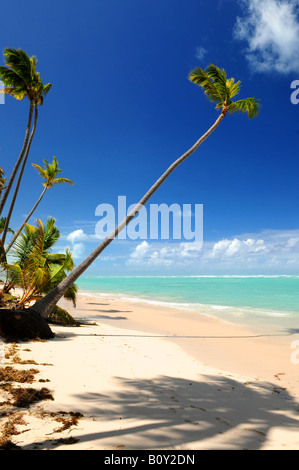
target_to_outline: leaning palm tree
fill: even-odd
[[[39,165],[33,163],[32,165],[36,168],[41,178],[45,180],[43,184],[44,188],[37,201],[30,212],[27,216],[24,221],[20,227],[15,233],[6,250],[7,254],[14,243],[24,227],[33,214],[43,198],[47,190],[58,184],[64,184],[73,185],[73,181],[67,178],[58,177],[56,176],[63,171],[58,167],[58,162],[54,155],[52,164],[50,164],[44,159],[45,168],[43,168]]]
[[[258,113],[260,105],[258,100],[254,98],[248,98],[237,101],[232,101],[232,98],[236,96],[240,90],[240,82],[233,79],[227,79],[225,70],[219,68],[212,64],[210,64],[205,71],[199,67],[195,69],[190,73],[189,78],[192,82],[202,87],[209,100],[213,102],[220,111],[219,115],[214,123],[206,133],[185,153],[174,162],[162,175],[142,198],[134,208],[108,236],[105,240],[103,240],[93,252],[79,265],[56,287],[42,299],[36,302],[31,308],[45,318],[48,318],[56,304],[71,284],[76,281],[102,252],[117,236],[138,213],[144,205],[174,170],[196,150],[210,135],[219,125],[227,113],[239,112],[248,114],[249,119],[255,117]]]
[[[6,178],[4,175],[5,174],[4,170],[0,167],[0,197],[1,195],[1,194],[5,186]]]
[[[10,192],[15,178],[21,163],[23,159],[28,157],[29,150],[28,146],[30,138],[30,146],[35,131],[37,116],[37,106],[43,104],[44,98],[51,88],[51,83],[43,85],[40,75],[36,70],[37,60],[35,56],[29,57],[27,53],[21,49],[6,48],[4,51],[6,66],[0,66],[0,78],[4,84],[4,88],[0,90],[1,92],[14,97],[19,101],[26,97],[29,99],[30,103],[28,120],[23,145],[21,151],[13,169],[0,203],[0,214],[1,214]],[[30,136],[30,132],[34,111],[35,109],[35,123]]]

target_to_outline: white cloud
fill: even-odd
[[[143,241],[143,242],[139,244],[131,254],[130,257],[132,259],[139,260],[143,260],[149,252],[150,246],[147,241]]]
[[[88,235],[86,235],[82,229],[78,229],[71,232],[66,236],[66,240],[70,242],[71,246],[70,249],[72,253],[73,258],[80,258],[84,256],[85,250],[85,246],[83,242],[87,240],[88,239]]]
[[[131,254],[128,263],[142,266],[158,266],[183,265],[188,264],[196,255],[197,257],[202,245],[200,242],[165,243],[156,243],[150,244],[144,240],[143,242],[139,244]]]
[[[195,55],[197,59],[201,61],[202,60],[203,60],[207,53],[207,51],[204,47],[200,46],[199,45],[196,49],[196,53]]]
[[[72,244],[78,241],[83,241],[87,239],[88,237],[84,232],[82,229],[77,229],[79,230],[75,230],[67,235],[66,239],[72,243]]]
[[[240,40],[244,40],[248,43],[248,47],[246,51],[246,56],[254,70],[265,72],[276,70],[281,73],[299,72],[299,22],[298,18],[299,8],[299,0],[240,0],[246,9],[246,16],[237,18],[234,33],[234,37]]]
[[[242,257],[258,253],[259,252],[267,250],[264,240],[258,239],[257,240],[250,238],[242,240],[238,238],[234,238],[233,240],[224,239],[215,243],[211,250],[206,253],[206,257],[211,258],[221,258]]]
[[[150,243],[146,241],[139,243],[129,257],[126,264],[143,269],[150,268],[170,268],[176,272],[184,270],[192,273],[205,272],[231,271],[240,272],[251,270],[258,272],[275,270],[283,273],[288,271],[288,266],[294,270],[299,269],[299,230],[265,230],[258,233],[238,235],[229,239],[222,239],[215,242],[207,241],[202,244],[198,242],[169,243],[163,242],[156,242]]]
[[[74,243],[72,247],[72,255],[74,259],[76,258],[80,258],[84,255],[85,251],[85,245],[82,243]]]

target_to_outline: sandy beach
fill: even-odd
[[[299,449],[299,420],[298,416],[299,394],[299,366],[291,363],[291,343],[299,339],[297,334],[263,332],[259,334],[197,313],[138,302],[79,295],[76,309],[71,308],[69,303],[61,303],[75,317],[85,322],[80,328],[51,326],[56,338],[46,342],[17,343],[17,355],[28,364],[14,363],[12,354],[4,363],[25,370],[33,367],[39,371],[31,388],[47,387],[53,395],[53,400],[44,400],[26,408],[17,409],[16,413],[22,414],[23,423],[17,425],[18,433],[10,439],[24,450],[184,450]],[[12,406],[1,405],[1,421],[2,429],[12,410]],[[63,428],[62,424],[76,414],[80,419]],[[33,359],[37,365],[29,364]]]

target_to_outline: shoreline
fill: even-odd
[[[241,326],[207,315],[202,315],[197,311],[153,304],[141,301],[120,300],[114,297],[101,298],[90,295],[79,294],[76,308],[71,307],[69,302],[62,301],[61,305],[75,317],[94,319],[102,323],[124,329],[134,330],[159,336],[166,341],[172,341],[197,360],[210,366],[238,374],[257,377],[261,380],[271,381],[278,374],[284,374],[280,381],[281,385],[285,387],[299,399],[299,365],[292,364],[291,359],[293,341],[299,340],[299,331],[295,333],[281,332],[273,332],[269,334],[268,330],[258,331]]]
[[[292,365],[290,359],[290,343],[299,336],[278,337],[258,336],[249,331],[199,314],[193,311],[173,309],[154,305],[88,296],[79,294],[76,309],[64,300],[59,303],[75,317],[86,322],[79,327],[63,327],[51,325],[56,338],[46,342],[18,343],[21,360],[33,359],[37,364],[39,380],[50,381],[46,385],[53,393],[54,401],[41,401],[23,413],[26,424],[18,426],[21,433],[11,440],[25,450],[141,450],[292,449],[299,449],[298,424],[299,383],[298,374],[299,366]],[[77,424],[59,433],[53,416],[58,412],[83,414]],[[28,368],[33,366],[16,364],[15,367]],[[70,445],[64,440],[71,438]]]
[[[249,330],[258,334],[263,330],[275,333],[291,329],[296,329],[297,326],[298,312],[294,310],[281,310],[275,307],[262,307],[243,305],[236,305],[221,303],[208,303],[180,301],[173,300],[173,298],[165,299],[131,293],[109,291],[101,292],[80,288],[78,295],[84,297],[93,297],[97,299],[134,303],[141,304],[148,304],[158,308],[168,308],[183,311],[192,311],[201,316],[211,318],[235,326],[239,326],[244,329]],[[293,276],[250,276],[253,278],[266,277],[271,278],[292,277]],[[233,276],[220,276],[224,278]],[[188,276],[191,277],[203,277],[201,276]],[[204,276],[213,278],[216,276]],[[242,277],[248,278],[247,275]],[[238,278],[241,276],[234,276]]]

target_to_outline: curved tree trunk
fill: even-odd
[[[8,246],[5,251],[6,255],[18,237],[22,230],[25,225],[31,217],[32,215],[35,211],[42,199],[44,195],[48,188],[46,186],[32,209],[28,215],[25,219],[21,226],[14,235]]]
[[[6,187],[2,198],[0,202],[0,215],[1,215],[8,196],[12,187],[15,178],[18,171],[20,165],[23,159],[27,146],[30,134],[30,131],[32,120],[34,108],[34,102],[30,100],[30,105],[28,121],[23,144],[20,154],[14,167],[9,180]]]
[[[185,153],[174,162],[162,175],[142,198],[134,208],[112,232],[98,246],[89,256],[66,277],[63,281],[44,297],[36,302],[31,308],[45,318],[48,318],[53,308],[71,285],[79,278],[92,263],[129,223],[138,213],[144,205],[162,184],[172,172],[198,148],[218,126],[224,117],[224,113],[222,112],[211,128]]]
[[[30,149],[36,128],[37,121],[38,115],[38,106],[36,103],[35,108],[35,116],[34,123],[32,129],[32,130],[28,144],[19,175],[14,193],[6,220],[5,226],[3,232],[2,239],[3,247],[5,242],[8,229],[11,217],[14,207],[17,196],[24,171],[27,161]]]

